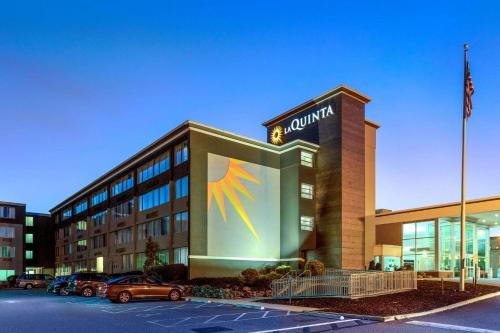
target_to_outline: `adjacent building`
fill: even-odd
[[[0,202],[0,283],[5,282],[8,276],[14,275],[18,275],[24,272],[54,274],[54,230],[52,221],[49,214],[27,213],[25,204],[8,202]]]

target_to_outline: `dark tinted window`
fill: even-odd
[[[121,284],[143,284],[146,282],[140,277],[130,277],[132,278],[124,279],[124,280],[119,283]]]
[[[150,277],[149,277],[146,279],[148,283],[153,284],[161,284],[161,281]]]

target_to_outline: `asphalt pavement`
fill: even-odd
[[[491,299],[446,312],[407,320],[382,323],[332,315],[319,316],[314,314],[275,309],[242,307],[229,304],[192,302],[188,301],[171,302],[167,301],[143,301],[124,304],[114,304],[105,299],[74,296],[51,296],[40,290],[0,290],[0,333],[51,332],[112,332],[186,332],[205,333],[234,332],[269,333],[273,332],[308,333],[341,331],[342,332],[469,332],[500,333],[500,297]]]

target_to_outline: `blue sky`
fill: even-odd
[[[2,151],[0,155],[0,200],[28,203],[28,210],[44,212],[186,119],[191,119],[265,141],[265,132],[260,123],[343,82],[374,99],[367,107],[367,118],[381,124],[378,136],[377,165],[377,207],[399,209],[459,200],[462,81],[462,44],[467,41],[471,46],[470,59],[475,88],[473,115],[469,123],[468,198],[500,195],[499,155],[500,95],[500,3],[491,1],[421,1],[412,3],[394,1],[318,2],[268,1],[134,2],[118,1],[70,2],[21,2],[2,3],[0,14],[0,115]]]

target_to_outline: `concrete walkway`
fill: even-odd
[[[262,300],[262,298],[257,299],[242,298],[244,299],[218,299],[199,297],[186,297],[186,299],[195,302],[206,302],[228,304],[238,306],[255,308],[259,308],[279,310],[297,312],[303,312],[314,311],[321,310],[318,308],[305,307],[279,304],[274,304],[270,303],[258,302],[258,300]]]
[[[480,278],[482,279],[478,279],[477,284],[487,285],[500,287],[500,278]],[[453,282],[459,283],[459,278],[444,278],[444,281]],[[426,280],[439,281],[442,279],[438,278],[426,278],[424,279],[418,279],[421,280]],[[466,283],[471,284],[473,283],[473,279],[466,279]]]

